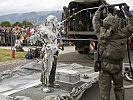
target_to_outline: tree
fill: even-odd
[[[16,23],[12,24],[13,27],[19,25],[17,26],[22,27],[22,23],[18,22],[14,22]]]
[[[28,26],[29,27],[33,25],[31,22],[27,21],[23,21],[22,24],[22,26]]]
[[[4,27],[10,27],[11,25],[9,21],[3,21],[2,23],[1,21],[1,26]]]

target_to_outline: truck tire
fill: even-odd
[[[85,52],[83,51],[78,51],[79,54],[83,54]]]
[[[90,52],[89,48],[85,48],[84,51],[78,51],[78,53],[83,54],[89,54]]]
[[[90,53],[90,49],[89,48],[85,48],[84,50],[84,54],[89,54]]]

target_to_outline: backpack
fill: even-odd
[[[104,51],[103,52],[102,56],[103,58],[115,61],[122,61],[124,59],[126,51],[126,47],[127,39],[114,39],[107,41],[109,42],[106,46]]]
[[[100,48],[101,48],[103,49],[99,51],[102,53],[100,53],[102,58],[107,60],[111,61],[111,60],[115,62],[118,61],[122,61],[124,59],[126,51],[127,38],[125,37],[123,37],[123,33],[122,33],[118,31],[114,32],[112,28],[111,28],[107,30],[105,28],[101,28],[99,36],[99,39],[102,40],[100,44],[102,44]],[[103,42],[104,40],[104,44]]]
[[[27,54],[25,56],[26,59],[33,59],[33,56],[31,52],[31,49],[29,49]]]

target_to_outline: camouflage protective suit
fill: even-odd
[[[94,17],[93,18],[93,26],[98,38],[98,45],[99,50],[98,50],[100,58],[101,64],[101,69],[99,72],[99,84],[101,100],[110,100],[111,81],[113,81],[116,100],[124,100],[124,92],[123,81],[122,68],[123,60],[125,56],[126,48],[126,43],[127,39],[131,34],[133,31],[133,17],[131,14],[129,18],[129,25],[128,23],[127,27],[122,27],[117,24],[121,23],[121,19],[117,16],[108,15],[105,19],[101,20],[100,16],[101,16],[103,9],[103,7],[99,7],[99,8],[95,13]]]

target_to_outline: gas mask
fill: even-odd
[[[45,26],[47,26],[47,28],[48,28],[54,32],[56,31],[57,18],[55,16],[51,15],[50,16],[49,15],[45,21]]]
[[[111,27],[113,29],[118,29],[119,25],[119,18],[116,16],[112,16],[111,14],[107,14],[109,15],[103,20],[103,26],[107,29],[109,29]]]

